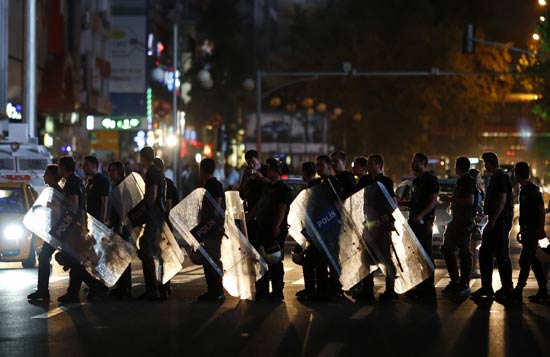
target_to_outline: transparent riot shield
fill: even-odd
[[[169,218],[171,223],[178,234],[184,239],[188,246],[188,253],[194,263],[199,264],[207,263],[221,276],[223,276],[223,272],[206,250],[206,244],[209,239],[216,239],[219,235],[221,229],[223,229],[224,219],[223,215],[216,210],[210,216],[206,217],[201,216],[202,207],[207,193],[204,188],[197,188],[188,195],[169,212]]]
[[[370,268],[365,262],[365,246],[359,237],[348,232],[345,224],[346,220],[342,218],[342,205],[331,183],[327,182],[302,191],[291,204],[288,221],[290,227],[289,231],[292,237],[304,248],[309,240],[318,250],[323,253],[337,274],[344,290],[348,290],[357,284],[369,274]]]
[[[249,241],[243,204],[238,191],[229,191],[225,193],[226,212],[225,213],[225,236],[222,242],[221,251],[222,262],[224,267],[224,273],[223,281],[225,289],[233,296],[238,296],[242,299],[252,299],[255,295],[255,282],[261,278],[267,271],[267,264],[258,252]]]
[[[176,230],[190,246],[190,256],[196,256],[198,252],[202,258],[202,262],[194,259],[197,263],[206,263],[213,267],[218,274],[223,277],[223,285],[230,295],[246,299],[252,298],[254,292],[253,287],[255,281],[260,278],[265,271],[266,265],[255,250],[251,246],[246,239],[240,232],[234,222],[235,215],[239,216],[238,207],[230,196],[232,206],[227,217],[204,188],[197,188],[170,211],[170,220]],[[216,264],[212,253],[216,253],[219,248],[223,270]]]
[[[39,196],[25,216],[23,222],[26,227],[39,237],[56,248],[68,254],[82,265],[95,278],[103,282],[106,286],[110,287],[114,285],[130,263],[135,252],[135,248],[96,219],[82,210],[75,210],[70,207],[61,193],[51,188],[47,188]]]
[[[113,190],[110,196],[110,200],[111,206],[115,209],[134,240],[135,242],[141,234],[143,227],[142,225],[135,227],[131,224],[131,221],[127,218],[130,211],[142,201],[145,193],[145,183],[143,179],[139,174],[132,172],[118,185]]]
[[[358,226],[355,222],[364,221],[365,216],[364,209],[364,198],[363,191],[360,191],[345,200],[342,205],[342,228],[339,239],[341,247],[347,247],[347,249],[340,249],[340,254],[339,258],[342,268],[347,270],[342,275],[346,280],[340,279],[343,287],[352,287],[356,281],[360,281],[379,268],[377,260],[374,253],[368,248],[364,235],[364,230],[363,225]]]
[[[112,206],[123,219],[124,224],[130,233],[135,243],[139,246],[139,238],[143,231],[144,224],[133,224],[128,214],[143,200],[145,192],[145,183],[140,175],[136,173],[131,173],[117,186],[111,196],[112,202]],[[161,227],[157,233],[157,242],[159,255],[155,261],[158,280],[165,284],[181,270],[184,259],[184,255],[177,242],[167,222],[163,222]]]
[[[427,255],[393,199],[382,184],[378,182],[369,186],[356,194],[358,196],[357,205],[364,201],[364,215],[358,214],[352,216],[357,227],[363,227],[363,236],[374,262],[378,264],[386,276],[395,279],[395,292],[404,293],[428,278],[433,274],[434,266],[431,260]],[[360,207],[357,207],[356,212],[360,211]]]

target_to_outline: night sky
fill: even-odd
[[[518,46],[524,46],[532,42],[531,35],[535,30],[536,23],[539,17],[544,14],[545,10],[538,4],[538,0],[477,0],[491,3],[493,15],[488,21],[493,31],[490,35],[495,37],[487,39],[505,42],[513,42]]]

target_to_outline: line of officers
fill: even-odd
[[[486,171],[491,175],[488,185],[484,191],[478,170],[471,170],[468,157],[456,158],[455,169],[458,179],[452,195],[439,197],[439,180],[428,170],[428,157],[422,153],[414,154],[410,164],[415,176],[412,182],[410,201],[395,196],[392,179],[384,175],[384,159],[378,154],[353,159],[352,172],[346,171],[346,154],[340,150],[328,155],[319,155],[314,162],[304,162],[301,167],[302,177],[309,188],[315,185],[329,185],[342,201],[356,192],[375,182],[380,182],[399,205],[407,207],[409,214],[409,224],[428,256],[432,259],[432,230],[438,198],[451,203],[452,219],[446,228],[444,244],[441,248],[451,281],[443,290],[443,294],[455,297],[492,298],[520,301],[530,270],[534,271],[540,290],[528,299],[539,301],[548,299],[547,280],[543,265],[536,258],[538,240],[544,238],[545,207],[540,190],[530,179],[530,168],[526,162],[518,162],[515,167],[515,175],[521,187],[519,200],[520,208],[518,240],[522,243],[519,278],[514,289],[512,279],[512,267],[509,251],[509,238],[513,217],[513,197],[510,177],[500,168],[497,155],[491,151],[482,155]],[[284,165],[277,158],[270,158],[263,164],[257,151],[251,149],[245,153],[246,167],[239,190],[245,206],[248,236],[253,246],[268,258],[268,273],[257,282],[255,300],[283,301],[284,297],[284,272],[282,259],[285,240],[288,234],[287,218],[291,201],[291,189],[281,179]],[[94,156],[85,156],[82,167],[87,178],[86,185],[75,175],[76,163],[72,157],[64,156],[59,159],[58,165],[48,165],[44,175],[45,183],[63,193],[70,205],[82,209],[109,226],[128,241],[130,237],[115,209],[109,209],[109,191],[124,180],[124,165],[113,161],[108,167],[110,181],[98,172],[99,162]],[[337,275],[322,252],[311,243],[304,251],[298,246],[292,253],[292,259],[302,265],[305,288],[296,293],[299,300],[327,300],[344,296]],[[146,191],[144,199],[153,207],[157,206],[166,214],[180,200],[172,182],[163,176],[164,166],[162,160],[155,158],[153,148],[146,147],[140,151],[140,158],[145,174]],[[171,292],[170,284],[160,284],[157,280],[154,264],[156,232],[161,225],[160,221],[147,223],[140,242],[139,256],[142,261],[146,291],[137,298],[152,300],[166,299]],[[92,299],[98,294],[107,292],[107,288],[90,276],[78,262],[60,252],[55,259],[70,272],[69,286],[66,294],[57,299],[62,303],[79,302],[82,281],[88,285],[87,299]],[[27,297],[31,300],[49,300],[50,259],[56,249],[45,243],[39,256],[38,289]],[[220,206],[224,206],[223,185],[214,177],[215,163],[212,159],[204,159],[200,164],[201,184]],[[203,264],[208,291],[198,297],[198,301],[223,301],[225,297],[221,278],[209,264]],[[411,298],[431,303],[437,300],[433,275],[405,295]],[[482,287],[471,294],[469,283],[473,271],[471,241],[480,235],[479,262]],[[375,301],[373,273],[347,293],[357,300],[369,302]],[[118,298],[132,297],[131,271],[130,265],[116,285],[107,293]],[[400,298],[393,288],[393,279],[386,279],[386,290],[377,298],[381,301],[391,301]],[[494,293],[492,286],[493,259],[497,262],[502,288]],[[210,256],[221,269],[219,242],[207,245]],[[483,214],[489,219],[481,234],[477,223]],[[61,179],[64,184],[62,189],[58,183]]]

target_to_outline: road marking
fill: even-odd
[[[44,313],[31,317],[33,319],[47,319],[62,313],[70,309],[75,307],[79,307],[84,305],[86,304],[69,304],[67,305],[58,307]]]
[[[305,355],[306,353],[307,346],[308,346],[311,329],[312,324],[313,320],[313,315],[311,312],[309,315],[308,324],[306,330],[304,342],[302,348],[302,355]]]
[[[284,270],[285,273],[291,271],[295,269],[295,267],[292,267],[286,266],[285,265]]]
[[[374,307],[372,306],[365,306],[357,311],[351,318],[353,320],[360,320],[366,318],[374,309]]]
[[[325,346],[321,352],[320,351],[319,357],[324,357],[337,356],[342,349],[343,349],[344,345],[343,343],[330,343],[326,345]]]
[[[295,281],[290,284],[294,285],[304,285],[305,283],[303,278],[300,279]]]

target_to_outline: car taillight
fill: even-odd
[[[31,176],[30,175],[14,174],[8,174],[4,176],[11,181],[29,181],[31,180]]]

